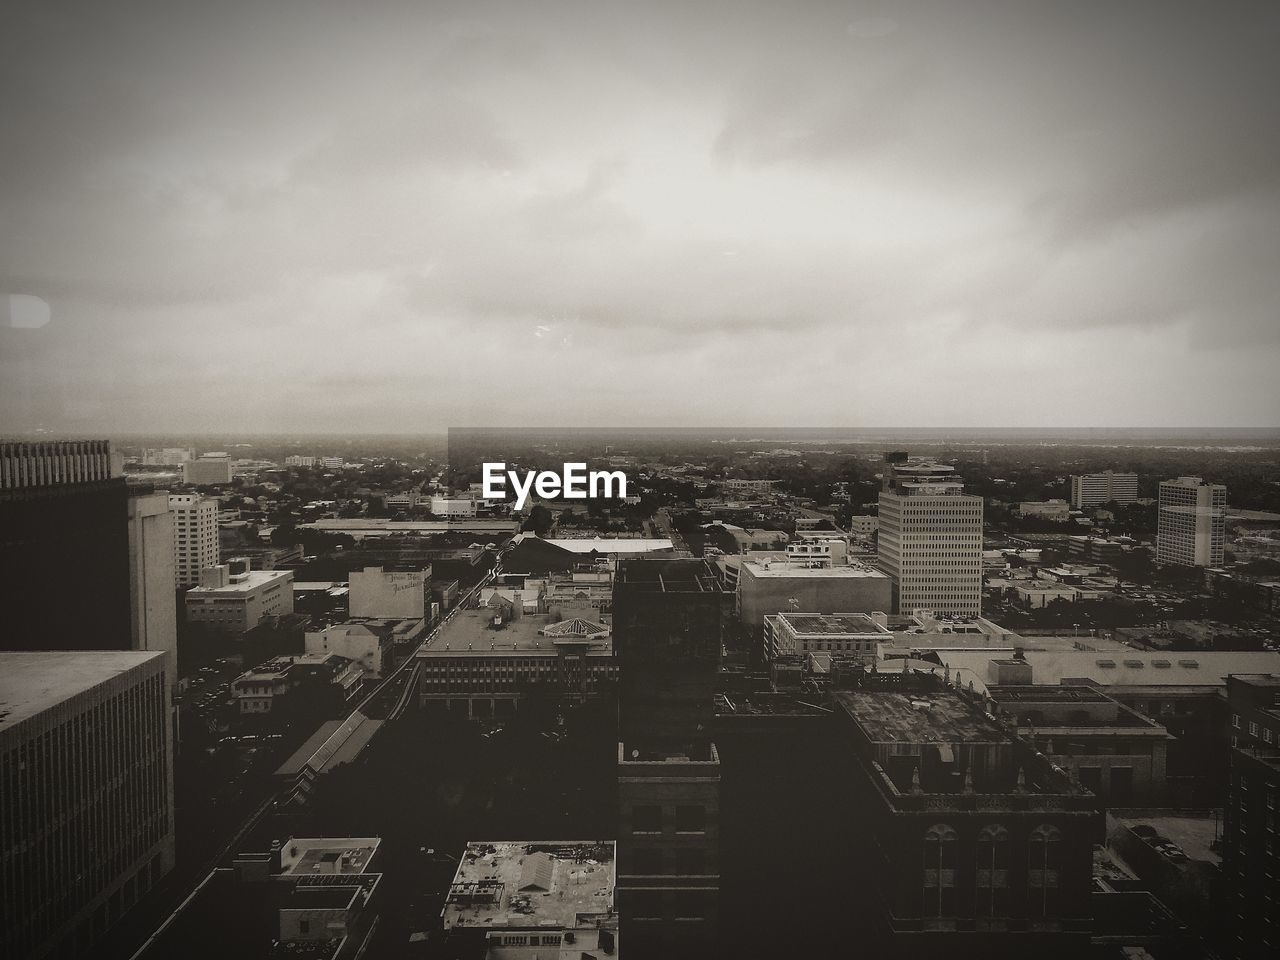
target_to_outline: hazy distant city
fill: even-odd
[[[388,0],[67,3],[9,5],[0,16],[0,855],[0,960],[1272,960],[1280,955],[1280,248],[1280,4],[1150,0],[885,0],[881,2]]]

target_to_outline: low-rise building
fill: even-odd
[[[765,617],[784,611],[797,609],[822,613],[853,612],[868,613],[890,609],[893,601],[891,579],[883,572],[865,564],[838,565],[807,561],[756,559],[749,556],[738,565],[737,592],[737,607],[743,627],[753,637],[761,637]]]
[[[395,657],[396,647],[406,651],[413,648],[426,635],[426,622],[422,619],[354,618],[345,622],[327,626],[317,631],[308,631],[305,636],[305,649],[308,654],[335,654],[357,662],[370,679],[379,679],[388,673]]]
[[[217,486],[230,484],[232,477],[232,460],[226,452],[210,452],[183,464],[183,478],[185,483],[198,486],[203,485]]]
[[[431,513],[438,517],[457,518],[475,517],[478,510],[478,501],[471,497],[456,497],[432,496],[430,502]]]
[[[1121,558],[1125,547],[1121,541],[1103,537],[1080,535],[1068,537],[1068,552],[1071,557],[1078,558],[1092,563],[1113,564]]]
[[[811,653],[835,653],[865,659],[869,662],[877,659],[881,645],[890,639],[889,631],[865,613],[847,613],[825,614],[787,612],[765,617],[764,648],[768,659],[787,656],[804,656]]]
[[[1023,501],[1018,504],[1018,513],[1025,518],[1035,518],[1060,523],[1067,523],[1070,518],[1071,505],[1064,499],[1051,499],[1046,501]]]
[[[522,701],[533,695],[556,701],[579,702],[608,690],[617,679],[611,628],[607,620],[581,617],[562,619],[555,613],[525,613],[523,603],[515,604],[496,595],[482,608],[457,611],[418,654],[420,675],[419,694],[423,707],[464,711],[472,717],[513,715]]]
[[[1019,734],[1068,771],[1108,807],[1160,807],[1167,804],[1166,759],[1167,743],[1173,738],[1163,726],[1135,711],[1100,690],[1085,686],[1025,686],[1007,685],[990,688],[990,697],[1016,726]]]
[[[187,622],[201,625],[214,632],[225,634],[239,634],[257,625],[264,616],[292,613],[294,601],[292,585],[294,574],[292,570],[270,571],[251,571],[248,559],[238,558],[202,571],[199,585],[186,592],[185,599]]]
[[[855,690],[836,690],[832,695],[873,793],[864,828],[874,836],[876,889],[890,941],[903,956],[940,956],[955,952],[976,956],[1038,955],[1084,956],[1089,948],[1092,845],[1103,838],[1102,816],[1092,796],[985,711],[979,701],[935,678],[884,674]]]
[[[279,657],[265,662],[241,674],[231,682],[230,691],[241,716],[262,717],[283,717],[331,715],[349,705],[358,693],[364,676],[364,670],[358,662],[335,654],[310,653],[297,656]]]
[[[619,918],[614,906],[615,872],[615,843],[610,840],[584,841],[519,841],[471,842],[466,847],[449,888],[441,914],[449,955],[473,957],[480,960],[575,960],[619,956]]]

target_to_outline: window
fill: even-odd
[[[681,805],[676,807],[676,832],[705,832],[705,808],[700,805]]]
[[[299,932],[304,935],[309,933],[310,929],[310,921],[305,919],[299,920]]]
[[[694,891],[682,890],[675,893],[674,899],[675,917],[679,919],[704,919],[706,912],[706,899],[703,891]]]
[[[976,849],[976,910],[980,916],[1008,916],[1010,843],[1008,830],[999,825],[988,825],[978,835]]]
[[[662,810],[660,806],[652,805],[637,805],[632,808],[632,833],[658,833],[662,831]]]
[[[655,875],[663,873],[663,858],[661,849],[653,848],[636,848],[632,856],[632,873],[643,875]]]
[[[1034,917],[1048,917],[1056,914],[1061,856],[1061,833],[1056,827],[1042,824],[1033,830],[1028,841],[1028,904],[1030,915]]]
[[[630,919],[660,919],[662,915],[662,909],[661,892],[656,890],[630,890],[625,892],[626,908]]]
[[[923,898],[922,911],[925,916],[953,916],[956,911],[956,885],[957,835],[955,830],[944,824],[937,824],[925,832],[923,848]]]
[[[675,855],[676,873],[682,875],[702,875],[706,873],[706,860],[705,853],[700,847],[678,848]]]

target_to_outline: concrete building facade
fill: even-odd
[[[887,465],[879,501],[878,557],[880,568],[894,581],[894,613],[905,614],[921,608],[952,616],[976,616],[981,614],[983,498],[963,493],[963,485],[955,479],[953,467],[921,460],[911,460]]]
[[[175,584],[177,589],[185,589],[199,584],[201,571],[218,565],[220,561],[220,548],[218,530],[218,503],[216,499],[194,494],[169,495],[169,506],[173,514],[175,570]]]
[[[0,916],[0,955],[17,958],[85,957],[104,934],[171,870],[174,864],[173,754],[165,654],[160,652],[86,651],[0,653]]]
[[[1181,477],[1160,483],[1156,563],[1213,567],[1221,566],[1224,560],[1227,491],[1224,485],[1207,483],[1198,477]]]
[[[188,591],[185,596],[187,622],[194,624],[202,624],[217,633],[240,634],[257,625],[263,617],[292,613],[294,609],[292,582],[294,571],[250,571],[248,559],[238,558],[202,571],[199,585]]]
[[[1110,502],[1133,503],[1138,499],[1138,476],[1134,473],[1120,473],[1109,470],[1098,474],[1076,475],[1071,476],[1071,507],[1081,509]]]
[[[132,650],[163,650],[176,657],[177,629],[177,613],[174,586],[175,581],[174,522],[167,495],[163,493],[129,497],[129,546],[130,596],[133,635]]]
[[[360,570],[352,570],[349,575],[349,609],[351,617],[421,619],[428,615],[427,599],[432,568],[409,570],[391,570],[378,566],[370,566]]]

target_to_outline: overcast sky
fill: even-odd
[[[467,425],[1155,426],[1280,425],[1280,6],[1273,2],[1099,2],[741,3],[531,2],[7,3],[0,14],[0,294],[10,294],[10,328],[0,329],[0,429],[84,433],[171,431],[415,431]]]

